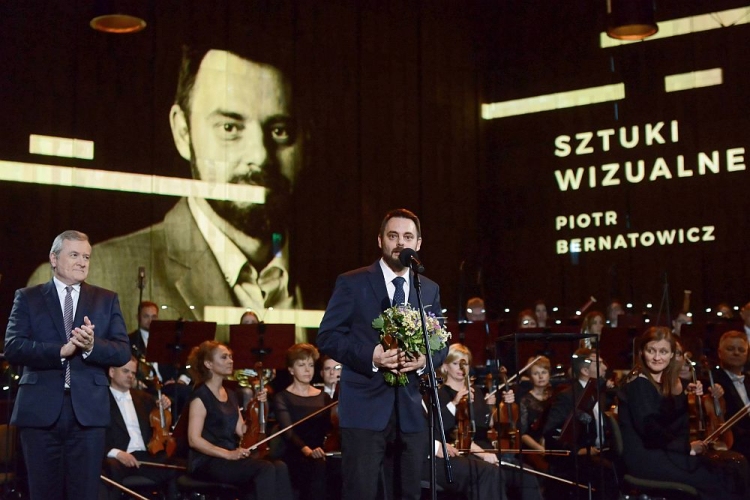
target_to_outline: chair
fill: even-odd
[[[187,494],[195,493],[216,499],[229,498],[234,499],[238,497],[239,493],[238,488],[234,485],[210,481],[199,480],[186,473],[177,478],[177,488],[180,493]],[[187,430],[189,419],[189,405],[186,405],[181,414],[176,424],[172,435],[175,439],[177,443],[177,448],[175,455],[186,460],[189,448]]]
[[[618,472],[625,470],[622,457],[624,452],[623,440],[617,417],[614,413],[609,411],[604,413],[609,421],[611,429],[611,439],[616,457],[616,465],[615,469],[621,491],[623,484],[628,485],[630,490],[636,490],[630,493],[639,493],[651,496],[663,497],[671,499],[696,499],[700,497],[695,487],[682,483],[669,481],[662,481],[640,478],[626,473],[621,476]]]

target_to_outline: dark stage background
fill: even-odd
[[[402,205],[418,213],[424,226],[422,257],[430,276],[441,284],[444,305],[454,318],[460,297],[485,292],[489,309],[517,311],[541,297],[570,311],[593,294],[602,302],[614,295],[636,303],[659,302],[665,271],[677,304],[684,288],[692,288],[695,307],[747,300],[748,171],[727,171],[726,151],[748,147],[748,24],[606,49],[599,48],[599,33],[605,28],[604,1],[303,1],[215,2],[163,0],[149,2],[148,29],[135,35],[106,35],[89,29],[93,1],[29,1],[0,4],[0,66],[3,72],[0,106],[0,160],[190,178],[190,167],[174,148],[168,118],[175,90],[182,41],[203,37],[217,43],[258,38],[288,55],[305,133],[303,167],[294,193],[289,270],[302,289],[305,309],[324,309],[338,273],[372,262],[378,255],[376,236],[381,217],[388,210]],[[95,244],[158,223],[178,199],[172,197],[0,181],[0,320],[7,321],[15,291],[46,258],[53,236],[70,227],[87,232]],[[482,104],[624,82],[626,97],[618,101],[483,121]],[[558,240],[614,235],[713,225],[713,241],[558,254]],[[642,143],[629,150],[613,139],[609,152],[593,141],[594,153],[555,157],[555,138],[567,134],[575,152],[577,133],[639,126]],[[42,156],[27,152],[30,133],[95,141],[93,161]],[[658,1],[657,21],[735,8],[745,1]],[[722,67],[723,84],[666,94],[663,76]],[[616,211],[616,225],[555,230],[556,216]],[[621,166],[618,186],[603,186],[603,164],[645,160],[646,180],[628,183]],[[645,146],[645,125],[664,122],[664,138],[673,120],[678,121],[679,141]],[[586,169],[580,189],[561,192],[554,171]],[[721,172],[698,175],[697,154],[720,151]],[[648,180],[656,158],[664,157],[673,177]],[[682,155],[693,176],[678,179],[675,156]],[[590,166],[597,169],[598,187],[588,188]],[[134,294],[137,268],[133,268],[133,289],[117,291]],[[131,327],[136,313],[125,311]]]

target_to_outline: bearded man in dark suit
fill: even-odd
[[[62,233],[54,240],[49,256],[54,275],[48,283],[17,290],[5,337],[5,355],[9,362],[23,367],[11,422],[19,427],[22,447],[27,465],[31,500],[51,500],[67,498],[94,500],[97,496],[106,425],[110,422],[107,372],[108,366],[121,366],[130,359],[129,342],[117,295],[113,292],[86,284],[92,248],[85,233],[69,230]]]
[[[377,242],[382,251],[382,258],[370,266],[340,275],[320,326],[317,343],[321,351],[343,365],[340,381],[339,411],[342,445],[343,496],[345,500],[373,500],[378,490],[378,478],[387,446],[397,447],[394,488],[397,498],[420,498],[421,466],[428,439],[427,424],[424,418],[418,376],[426,365],[425,355],[409,361],[398,349],[384,349],[379,340],[379,332],[372,328],[372,321],[392,305],[407,302],[416,308],[417,298],[410,271],[399,262],[399,253],[405,249],[419,250],[421,246],[421,226],[416,215],[404,208],[388,212],[382,223]],[[438,284],[426,278],[421,278],[425,309],[440,316],[441,310]],[[392,387],[385,382],[383,372],[406,373],[410,384],[400,387]],[[441,365],[446,349],[434,354],[435,366]]]

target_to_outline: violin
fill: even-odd
[[[460,449],[466,449],[471,447],[476,431],[476,423],[474,413],[471,385],[467,363],[465,360],[460,360],[460,366],[465,372],[465,382],[468,393],[460,399],[456,412],[457,426],[456,443],[456,447]]]
[[[152,410],[149,416],[149,420],[152,430],[152,437],[147,446],[148,451],[153,455],[165,450],[167,456],[171,457],[174,453],[176,449],[176,441],[169,431],[172,421],[172,416],[169,410],[163,408],[162,401],[161,385],[155,376],[153,382],[157,391],[158,398],[156,407]]]
[[[247,409],[245,418],[246,426],[246,431],[241,440],[241,447],[245,448],[249,448],[258,443],[264,441],[266,437],[266,427],[269,409],[267,402],[259,401],[258,395],[265,390],[265,379],[262,364],[263,363],[259,362],[255,364],[259,385],[255,396],[252,402]],[[268,444],[264,442],[263,444],[255,448],[253,454],[254,458],[263,458],[268,454],[269,448]]]
[[[725,423],[726,407],[724,398],[717,396],[715,391],[712,390],[711,394],[704,394],[702,397],[707,416],[706,423],[706,431],[710,436]],[[732,431],[728,429],[718,435],[715,441],[711,442],[712,447],[716,450],[727,450],[732,448],[734,441]],[[711,389],[715,386],[712,371],[704,360],[704,367],[708,372]]]
[[[520,448],[520,433],[517,426],[519,415],[519,408],[517,403],[507,404],[509,403],[501,402],[493,415],[496,425],[499,429],[498,446],[498,450],[516,450]],[[504,373],[500,370],[499,375],[502,385],[507,386],[507,379]]]
[[[688,408],[690,413],[693,418],[691,420],[690,431],[691,439],[703,439],[706,435],[706,423],[702,398],[698,397],[692,393],[688,393]],[[684,355],[685,361],[689,366],[693,383],[697,385],[697,376],[695,367],[687,351]]]
[[[323,449],[326,453],[334,453],[341,450],[341,446],[339,426],[339,421],[338,406],[334,406],[331,410],[331,427],[324,440]],[[338,395],[340,384],[337,384],[334,393],[334,400],[338,402]]]

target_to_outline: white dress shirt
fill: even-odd
[[[750,403],[748,396],[747,390],[744,384],[744,379],[745,375],[738,376],[732,373],[727,370],[724,370],[729,377],[742,400],[744,405],[746,405]]]
[[[141,431],[137,415],[130,391],[122,392],[110,386],[110,390],[116,402],[125,423],[130,439],[126,452],[131,454],[135,451],[146,451],[146,446]],[[111,458],[116,458],[118,453],[123,450],[114,448],[108,451],[107,456]]]

